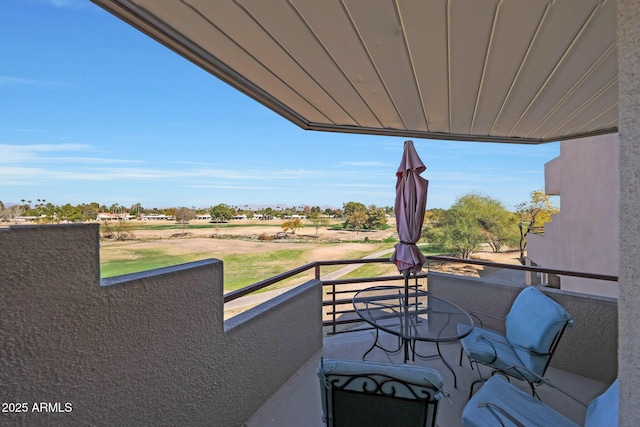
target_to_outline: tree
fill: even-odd
[[[478,217],[478,222],[486,237],[486,243],[488,243],[494,253],[500,252],[503,246],[508,246],[513,247],[517,243],[518,238],[515,232],[515,220],[514,215],[505,208],[500,201],[487,197],[481,197],[482,204],[479,206]]]
[[[187,228],[187,224],[196,217],[196,212],[191,209],[183,207],[176,209],[176,221],[178,221],[178,224],[182,224],[182,235],[184,236],[185,232]]]
[[[101,233],[103,238],[112,239],[119,241],[126,240],[132,238],[133,234],[129,230],[130,222],[121,218],[114,221],[103,220],[101,226]]]
[[[96,219],[98,214],[101,210],[100,205],[96,202],[92,202],[88,204],[78,205],[82,213],[82,221],[88,221],[94,219]]]
[[[318,231],[320,227],[327,227],[329,224],[329,219],[325,216],[320,216],[320,214],[316,211],[312,211],[308,216],[308,218],[311,222],[315,229],[315,233],[316,239],[318,236]]]
[[[489,243],[494,250],[499,250],[503,243],[509,240],[508,231],[512,218],[511,214],[504,208],[500,202],[489,197],[472,193],[459,197],[449,210],[441,211],[432,211],[425,222],[427,226],[423,234],[427,239],[446,250],[455,250],[465,259],[469,258],[473,252],[477,250],[482,243]]]
[[[233,216],[233,212],[232,208],[225,204],[218,204],[218,205],[211,207],[209,211],[213,222],[226,222],[230,220]]]
[[[366,223],[367,217],[366,212],[359,211],[355,211],[349,215],[344,225],[350,224],[356,232],[360,229],[362,225]]]
[[[387,222],[387,215],[384,208],[379,208],[374,205],[370,205],[367,210],[367,217],[365,223],[365,228],[369,229],[369,230],[382,228]]]
[[[441,208],[434,208],[426,210],[424,220],[424,226],[428,226],[430,224],[436,224],[440,223],[443,217],[446,213],[446,210]]]
[[[58,209],[58,217],[59,221],[74,222],[78,222],[82,221],[82,212],[78,206],[73,206],[70,204],[65,204]]]
[[[551,202],[550,197],[541,190],[535,190],[530,195],[529,201],[521,203],[516,206],[516,219],[519,231],[519,245],[520,255],[519,259],[523,266],[525,263],[525,253],[527,245],[527,241],[526,237],[528,233],[533,232],[539,234],[544,234],[544,224],[551,221],[553,215],[559,213],[560,209]]]
[[[181,207],[176,209],[175,215],[176,221],[177,221],[182,224],[183,223],[187,223],[191,220],[195,218],[196,215],[194,210],[185,207]]]
[[[16,204],[11,206],[3,208],[3,216],[8,222],[14,221],[16,225],[18,222],[18,217],[20,217],[23,213],[23,209],[22,205]]]
[[[367,222],[367,209],[365,205],[361,203],[351,201],[343,204],[343,208],[345,221],[343,226],[346,228],[352,228],[356,231]]]
[[[363,227],[369,230],[382,228],[387,222],[387,210],[384,208],[379,208],[375,205],[371,205],[368,207],[361,203],[354,201],[343,204],[343,208],[345,221],[343,225],[346,228],[352,228],[356,231],[362,227]]]
[[[196,215],[194,210],[185,207],[181,207],[176,209],[175,217],[178,223],[182,225],[182,234],[184,237],[186,226],[190,220],[194,219]]]
[[[130,215],[137,217],[139,219],[141,216],[143,212],[143,209],[140,203],[136,203],[132,205],[130,211]]]
[[[292,234],[295,234],[297,230],[301,228],[302,227],[302,223],[300,219],[301,218],[293,218],[284,221],[281,226],[282,229],[286,232],[291,229]]]
[[[346,218],[355,212],[366,212],[367,210],[366,206],[364,204],[357,202],[349,201],[351,202],[344,203],[343,206],[343,213]]]

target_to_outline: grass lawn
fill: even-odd
[[[225,290],[235,290],[255,283],[317,260],[312,253],[315,246],[321,245],[329,249],[338,247],[341,243],[332,243],[318,244],[311,247],[307,245],[299,245],[301,249],[280,249],[281,245],[277,243],[264,243],[258,246],[258,250],[247,253],[233,253],[219,255],[210,251],[176,255],[171,253],[172,248],[164,245],[160,242],[154,242],[155,249],[141,249],[135,244],[110,245],[102,249],[101,253],[110,255],[101,261],[101,277],[106,278],[210,258],[218,258],[224,262],[224,282]],[[379,243],[375,244],[363,243],[361,249],[342,252],[340,256],[346,259],[358,259],[375,252],[389,248],[391,244]],[[282,281],[266,290],[288,286],[311,279],[315,273],[313,269]],[[343,266],[327,266],[322,268],[323,275]]]
[[[179,255],[169,255],[164,249],[133,249],[126,252],[122,259],[118,259],[109,261],[101,261],[101,277],[104,278],[116,276],[160,268],[195,261],[206,258],[203,254]]]

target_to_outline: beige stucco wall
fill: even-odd
[[[4,401],[28,402],[30,411],[25,414],[2,414],[1,423],[32,425],[211,425],[238,426],[247,420],[322,344],[321,309],[321,289],[318,282],[310,282],[225,323],[223,319],[223,266],[219,260],[207,260],[103,281],[101,287],[99,277],[99,238],[97,225],[62,225],[0,229],[0,395]],[[32,404],[38,402],[71,404],[71,412],[32,413]]]
[[[618,344],[618,308],[617,299],[613,298],[582,294],[554,289],[540,288],[542,292],[548,295],[562,305],[573,316],[574,326],[566,330],[551,361],[551,366],[608,384],[616,378],[618,370],[617,350]],[[503,317],[507,314],[514,300],[523,288],[521,285],[509,285],[493,283],[477,278],[430,272],[428,278],[429,290],[435,294],[456,304],[469,312],[481,312]],[[483,319],[484,326],[504,333],[504,323]]]
[[[620,141],[620,256],[620,271],[619,275],[620,291],[620,316],[619,320],[620,340],[619,362],[620,394],[620,426],[636,426],[640,417],[640,405],[638,405],[638,392],[640,386],[640,342],[637,332],[640,321],[640,153],[640,3],[636,0],[618,0],[618,11],[619,119]]]
[[[605,135],[561,142],[560,156],[545,164],[545,193],[560,196],[561,213],[554,216],[552,222],[546,224],[544,236],[532,234],[528,235],[528,256],[536,265],[548,268],[617,276],[619,268],[618,237],[619,223],[619,139],[617,134]],[[614,282],[565,276],[561,277],[561,289],[617,297],[619,292],[618,284]]]

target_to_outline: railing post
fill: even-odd
[[[332,331],[335,335],[336,331],[336,285],[332,283],[332,320],[333,318],[332,325]]]

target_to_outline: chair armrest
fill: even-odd
[[[482,312],[477,311],[473,311],[468,313],[476,319],[477,319],[481,327],[483,326],[482,320],[479,315],[501,321],[504,323],[505,319],[504,317],[497,316]]]
[[[505,417],[511,422],[518,427],[527,427],[521,423],[517,420],[505,409],[500,406],[490,402],[483,402],[478,404],[478,408],[486,408],[502,425],[502,421],[497,413],[499,413]]]
[[[516,344],[510,342],[505,338],[499,341],[498,340],[488,339],[484,337],[478,337],[478,340],[484,341],[494,349],[494,353],[497,355],[494,344],[498,344],[510,347],[516,349],[520,349],[537,356],[548,356],[552,353],[541,353],[534,350],[528,347]]]
[[[589,404],[582,401],[577,398],[568,392],[556,386],[547,378],[541,376],[527,368],[522,366],[512,366],[507,369],[513,369],[521,373],[526,371],[530,375],[536,377],[539,381],[538,386],[542,384],[547,385],[565,395],[576,402],[585,407],[588,407]]]

